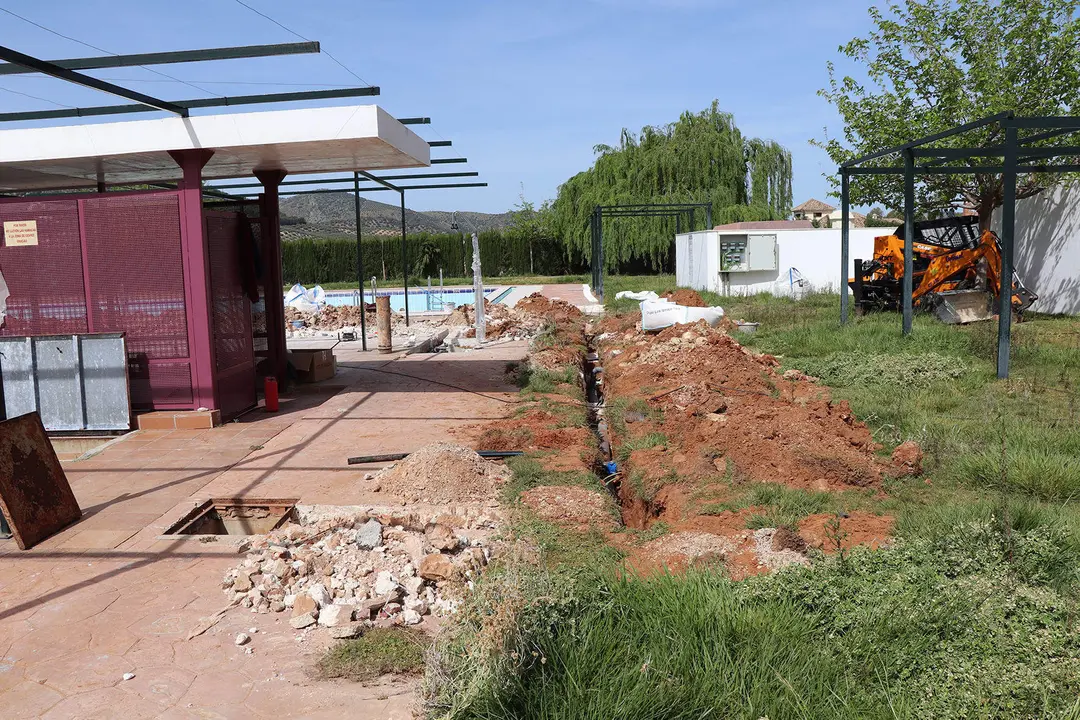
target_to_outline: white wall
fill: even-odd
[[[1072,314],[1080,314],[1080,184],[1069,187],[1059,187],[1017,203],[1015,218],[1015,269],[1023,283],[1040,297],[1031,309],[1038,312]],[[1000,231],[1000,209],[995,211],[993,227]]]
[[[874,237],[892,233],[889,228],[853,228],[850,233],[849,265],[846,278],[842,275],[840,267],[841,243],[841,230],[837,229],[819,229],[752,231],[756,234],[776,234],[779,249],[779,265],[776,271],[734,272],[728,274],[731,294],[744,295],[768,292],[778,295],[801,295],[811,291],[838,291],[852,274],[854,259],[870,259],[873,255]],[[800,276],[805,279],[802,285],[792,281]],[[697,289],[713,289],[702,286]]]

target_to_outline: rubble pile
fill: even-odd
[[[443,616],[455,611],[466,588],[492,557],[488,540],[499,520],[474,509],[436,515],[424,522],[416,513],[396,515],[346,511],[319,513],[308,507],[308,522],[290,524],[253,540],[243,561],[224,575],[223,589],[233,602],[256,613],[290,613],[290,625],[297,630],[321,625],[330,628],[334,637],[352,637],[372,625],[417,625],[428,615]]]
[[[289,306],[285,306],[285,321],[291,328],[293,321],[300,321],[304,327],[313,330],[331,331],[350,330],[361,327],[361,309],[357,306],[337,306],[327,305],[315,313],[306,313]],[[369,310],[366,314],[366,323],[370,328],[374,328],[376,320],[374,311]],[[402,325],[404,320],[398,320]]]
[[[373,477],[377,485],[403,497],[406,501],[427,503],[470,502],[495,503],[502,486],[510,476],[510,470],[503,465],[483,459],[472,448],[446,443],[432,443],[410,454],[403,460],[382,470]]]

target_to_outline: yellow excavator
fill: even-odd
[[[959,324],[989,319],[996,315],[1002,284],[1000,243],[996,234],[988,230],[980,233],[978,216],[959,216],[915,222],[913,253],[913,303],[916,308],[932,312],[944,323]],[[900,225],[894,235],[875,237],[874,258],[856,263],[857,277],[849,279],[857,312],[901,309],[904,268],[904,226]],[[1013,312],[1020,318],[1038,297],[1024,286],[1017,274],[1012,272],[1011,287]]]

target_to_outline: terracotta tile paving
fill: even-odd
[[[310,386],[282,401],[282,412],[272,416],[258,410],[238,422],[210,430],[146,431],[132,434],[93,457],[64,465],[85,518],[25,553],[8,541],[0,541],[0,718],[412,718],[417,681],[385,681],[369,686],[313,679],[309,670],[330,641],[320,630],[299,643],[285,616],[233,609],[205,633],[188,641],[189,630],[226,604],[219,584],[224,571],[238,560],[233,538],[211,543],[160,537],[166,526],[202,498],[221,496],[291,496],[311,504],[395,503],[392,487],[376,492],[362,477],[373,469],[345,464],[351,455],[411,450],[429,442],[451,438],[454,426],[507,415],[512,389],[505,382],[506,363],[524,356],[524,343],[512,343],[475,352],[403,357],[354,352],[338,354],[337,395]],[[234,645],[235,634],[258,628],[246,648]]]

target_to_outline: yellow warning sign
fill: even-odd
[[[38,246],[38,233],[36,220],[26,220],[24,221],[4,221],[3,226],[5,244],[7,247],[34,246]]]

